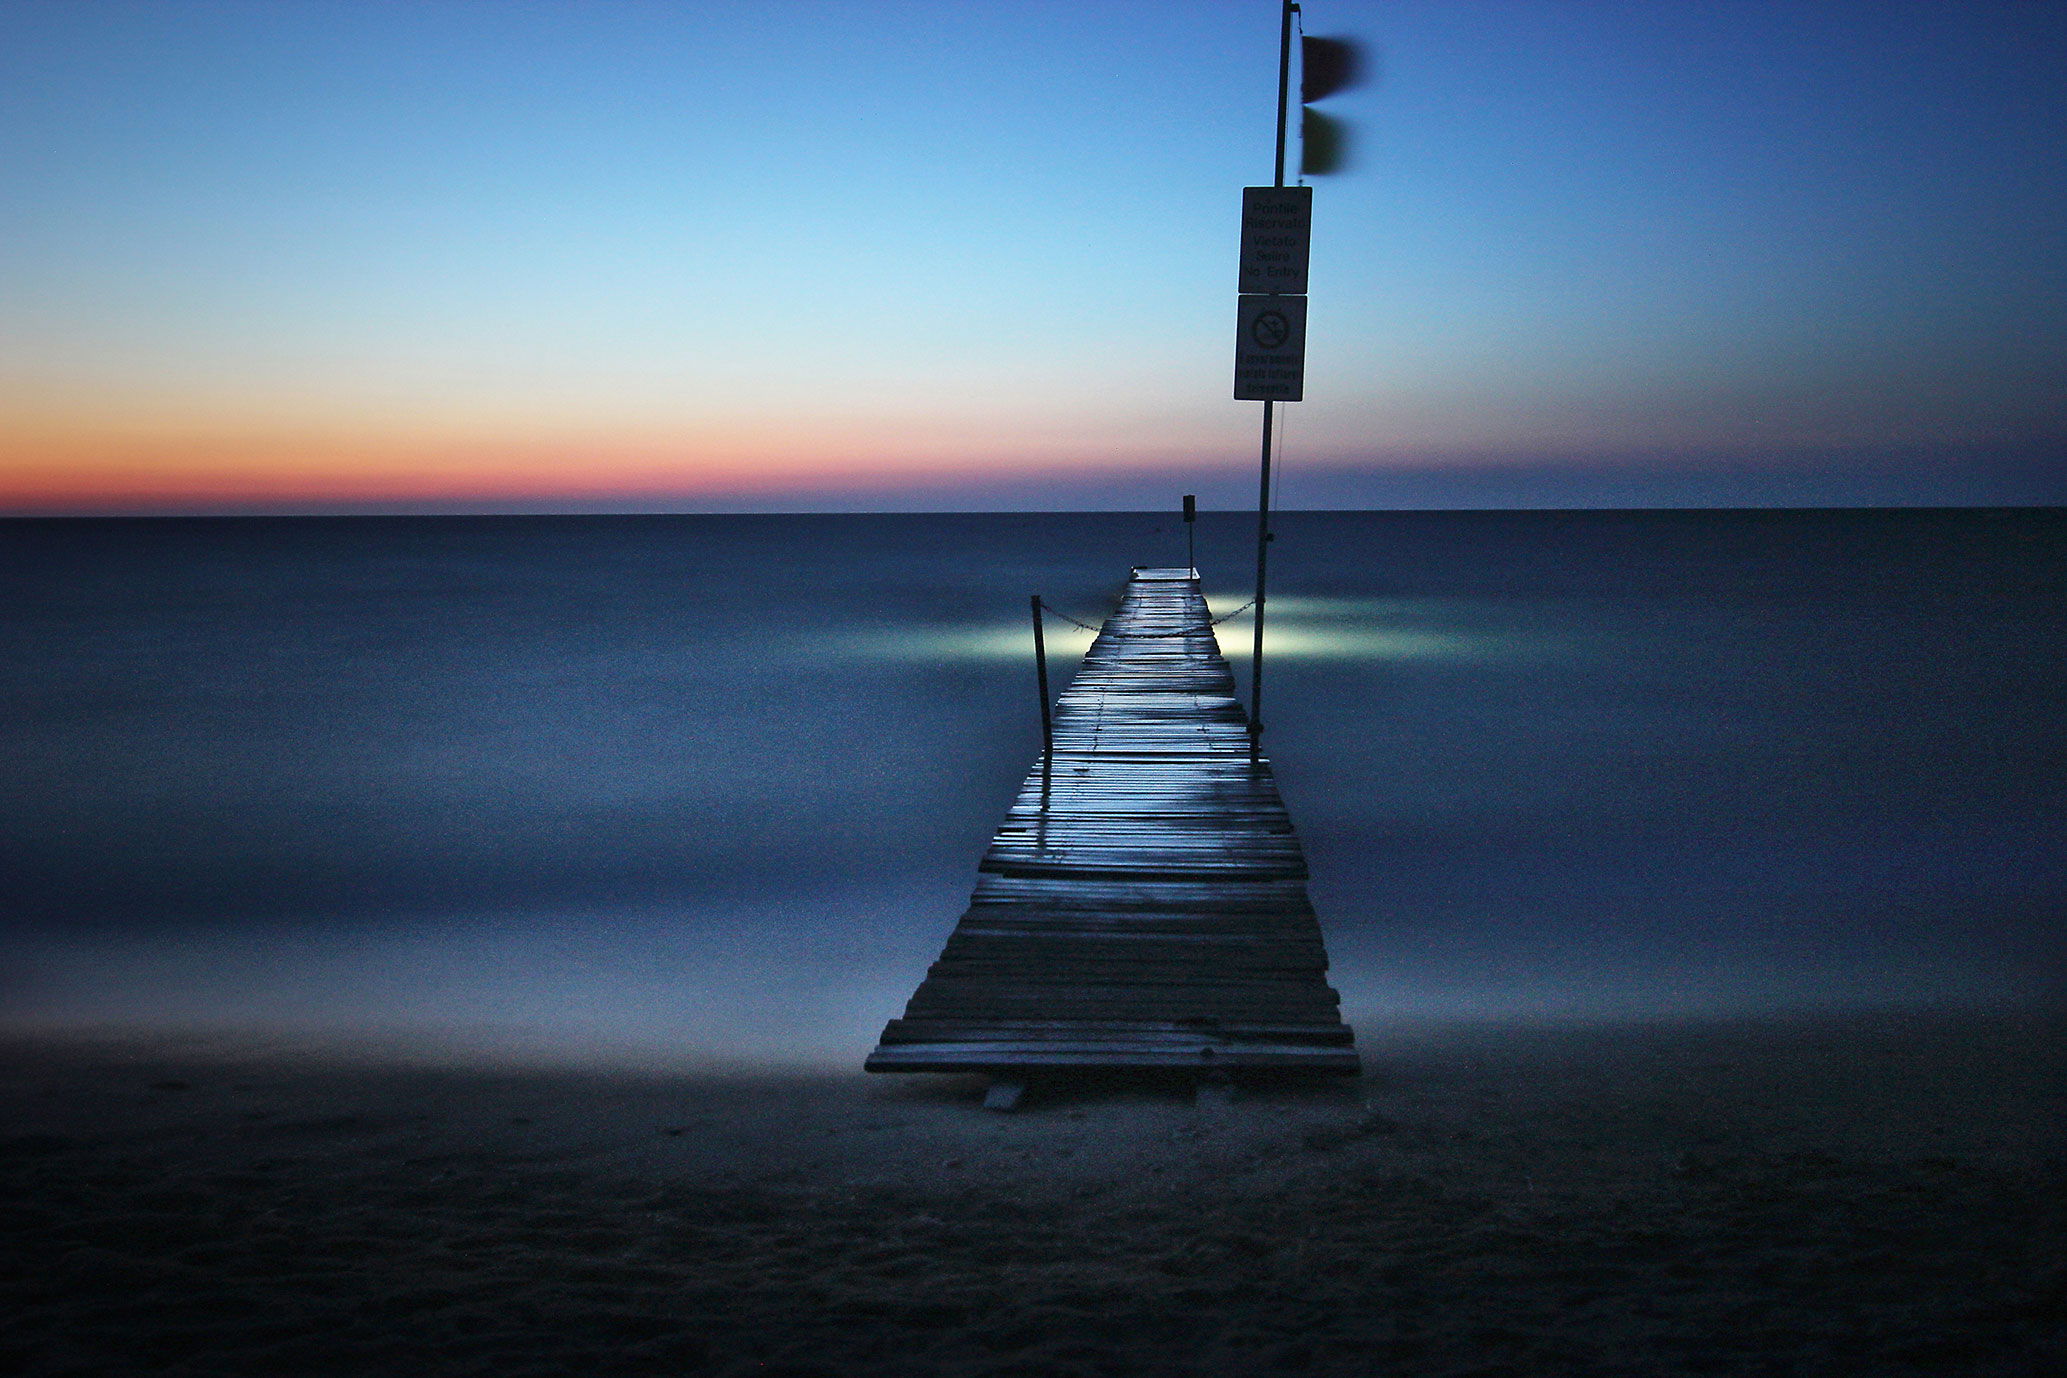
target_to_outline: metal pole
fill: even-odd
[[[1265,399],[1262,430],[1258,518],[1254,636],[1252,651],[1252,697],[1249,728],[1251,763],[1260,761],[1263,726],[1261,708],[1268,544],[1271,538],[1269,518],[1273,402]],[[1292,19],[1297,6],[1290,0],[1282,0],[1276,119],[1275,186],[1285,186],[1285,174]]]
[[[1183,520],[1185,524],[1187,537],[1187,571],[1196,578],[1195,544],[1194,535],[1196,516],[1196,499],[1194,495],[1183,495]]]
[[[1282,7],[1276,138],[1275,186],[1285,186],[1285,167],[1287,136],[1287,105],[1289,90],[1290,43],[1293,14],[1299,7],[1290,0],[1285,0]]]
[[[1267,557],[1271,534],[1269,528],[1269,507],[1272,427],[1274,402],[1266,400],[1264,404],[1259,491],[1254,634],[1252,650],[1252,698],[1249,728],[1251,763],[1259,760],[1263,723],[1261,711],[1263,678],[1263,648]]]
[[[1040,701],[1044,748],[1043,763],[1044,773],[1049,767],[1053,752],[1053,728],[1045,650],[1042,600],[1036,593],[1030,598],[1039,697]]]

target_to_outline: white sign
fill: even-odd
[[[1239,297],[1234,397],[1238,400],[1298,401],[1302,399],[1306,311],[1306,297],[1300,296],[1246,294]]]
[[[1244,187],[1238,292],[1247,293],[1278,293],[1301,294],[1307,292],[1312,196],[1311,187]]]

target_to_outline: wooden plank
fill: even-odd
[[[982,860],[971,904],[899,1019],[891,1020],[866,1065],[873,1071],[988,1071],[1002,1076],[1031,1067],[1303,1068],[1354,1074],[1359,1063],[1334,990],[1326,984],[1327,955],[1305,886],[1306,862],[1266,760],[1251,761],[1246,721],[1195,575],[1189,570],[1138,569],[1053,711],[1053,751],[1032,768]]]

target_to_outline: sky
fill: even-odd
[[[675,0],[0,0],[0,512],[881,510],[1159,506],[1190,490],[1215,507],[1252,502],[1261,404],[1231,399],[1239,188],[1271,181],[1278,14],[1274,0],[709,3]],[[2067,16],[2056,3],[1575,0],[1311,0],[1306,31],[1361,39],[1373,78],[1325,104],[1351,127],[1352,167],[1316,184],[1306,401],[1280,406],[1280,503],[1313,507],[2067,502]]]

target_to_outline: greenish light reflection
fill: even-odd
[[[1031,659],[1032,639],[1029,624],[1022,622],[922,627],[864,633],[842,639],[843,650],[869,658],[921,661],[982,661]],[[1062,654],[1080,657],[1093,641],[1094,634],[1051,622],[1045,632],[1050,657]]]
[[[1552,647],[1545,638],[1487,626],[1489,610],[1461,600],[1326,599],[1295,596],[1271,601],[1265,635],[1267,655],[1301,660],[1381,663],[1498,661],[1538,659]],[[996,622],[875,631],[846,638],[845,648],[854,654],[881,659],[940,661],[1002,661],[1024,659],[1031,655],[1031,633],[1025,622]],[[1248,601],[1247,596],[1209,595],[1213,615],[1227,619],[1216,628],[1222,651],[1231,662],[1247,662],[1252,644],[1252,613],[1235,611]],[[1045,629],[1051,656],[1081,656],[1094,635],[1053,617]]]
[[[1270,615],[1333,621],[1370,621],[1388,618],[1441,619],[1452,621],[1471,621],[1481,619],[1493,610],[1490,605],[1477,600],[1461,599],[1386,597],[1333,598],[1272,593],[1268,600]],[[1248,603],[1252,595],[1247,589],[1207,593],[1208,604],[1215,617],[1225,616]]]

